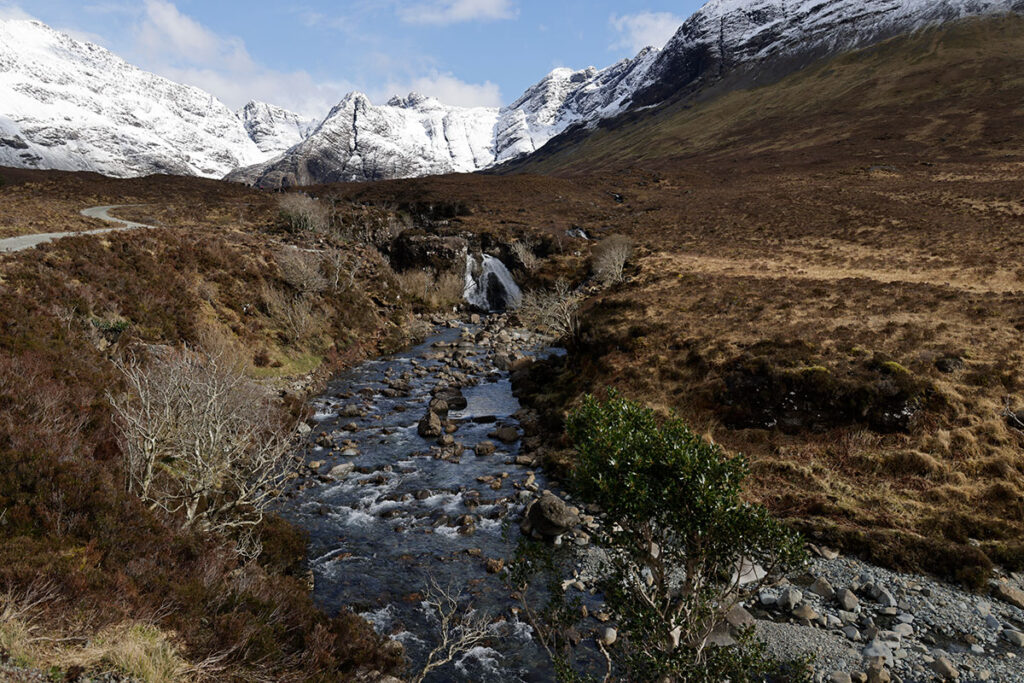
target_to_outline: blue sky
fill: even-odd
[[[363,90],[377,103],[414,89],[451,104],[496,106],[509,103],[556,66],[604,67],[654,42],[659,48],[681,22],[703,4],[703,0],[374,0],[274,2],[219,0],[0,0],[0,17],[30,17],[105,46],[131,62],[172,79],[203,87],[235,109],[250,99],[269,101],[309,115],[322,115],[349,90]]]

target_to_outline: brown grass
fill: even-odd
[[[401,290],[419,304],[433,310],[442,309],[449,309],[460,304],[462,300],[464,287],[464,281],[457,273],[448,271],[437,274],[423,270],[411,270],[396,275]]]
[[[275,263],[284,238],[269,224],[245,220],[233,227],[189,227],[72,238],[0,258],[0,436],[0,585],[22,590],[41,579],[53,586],[57,599],[19,613],[0,628],[3,649],[47,665],[124,669],[142,680],[179,680],[182,671],[219,680],[339,680],[363,670],[394,670],[400,664],[365,622],[345,612],[332,619],[316,610],[300,575],[305,542],[280,520],[268,519],[260,532],[264,553],[256,564],[234,557],[228,540],[203,532],[185,532],[126,492],[105,392],[118,390],[118,379],[107,358],[119,348],[141,344],[224,348],[252,363],[255,376],[290,376],[336,366],[395,348],[404,339],[403,324],[409,314],[399,301],[391,272],[377,252],[349,244],[336,265],[348,274],[344,287],[298,295]],[[118,200],[140,183],[68,176],[68,185],[84,192],[67,198],[67,209]],[[260,305],[264,286],[306,298],[311,311],[307,335],[288,335],[289,319]],[[240,192],[261,203],[260,193],[223,185],[223,203],[218,204],[205,181],[171,180],[168,191],[194,183],[195,216],[222,216]],[[20,185],[46,201],[47,182]],[[70,639],[59,652],[37,638]],[[293,399],[281,409],[302,411]],[[140,184],[155,191],[156,178]],[[23,174],[28,178],[47,178],[51,174]],[[313,245],[291,237],[305,250]]]

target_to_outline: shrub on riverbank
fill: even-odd
[[[730,457],[676,420],[658,420],[651,409],[612,394],[604,403],[590,396],[569,417],[566,428],[579,457],[571,480],[579,497],[603,511],[603,526],[597,538],[608,562],[600,586],[608,609],[623,635],[601,645],[610,667],[630,680],[759,681],[779,670],[780,665],[767,659],[748,631],[738,634],[738,645],[720,648],[711,643],[711,635],[735,606],[757,593],[767,579],[800,566],[805,557],[800,537],[771,518],[765,508],[742,501],[741,494],[748,467],[742,456]],[[564,621],[537,624],[541,633],[566,626]],[[798,666],[787,680],[801,679]],[[560,663],[566,671],[572,670],[571,659]],[[566,614],[556,608],[545,614]]]

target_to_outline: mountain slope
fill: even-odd
[[[248,136],[265,155],[278,155],[305,140],[318,126],[318,121],[271,104],[251,100],[237,115]]]
[[[723,79],[744,86],[773,80],[820,57],[838,54],[900,34],[965,17],[1024,11],[1024,0],[711,0],[685,22],[663,49],[650,70],[650,82],[636,91],[630,101],[631,106],[653,105],[672,97],[690,95]]]
[[[771,85],[729,92],[711,99],[681,99],[655,109],[628,114],[603,123],[596,131],[577,131],[556,139],[536,155],[502,168],[502,172],[569,173],[624,169],[641,164],[650,167],[677,167],[692,158],[732,158],[739,160],[794,153],[832,157],[878,148],[879,163],[890,163],[899,155],[936,160],[950,153],[992,157],[1024,148],[1024,112],[1018,104],[1024,100],[1024,16],[969,19],[937,26],[816,63]]]
[[[119,177],[161,173],[219,177],[234,168],[267,158],[248,137],[237,117],[211,95],[197,88],[181,85],[140,70],[101,47],[73,39],[36,21],[0,20],[0,164],[36,168],[91,171]]]

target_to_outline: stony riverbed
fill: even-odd
[[[508,327],[503,316],[492,316],[477,324],[452,322],[443,325],[423,343],[403,353],[364,363],[330,381],[326,393],[315,400],[315,422],[303,460],[303,471],[283,512],[311,534],[310,559],[316,601],[330,613],[347,604],[363,614],[378,630],[401,642],[415,667],[432,645],[436,625],[421,605],[431,581],[470,594],[475,607],[493,616],[493,646],[476,648],[427,680],[550,680],[549,665],[531,641],[528,629],[510,616],[510,600],[497,572],[514,547],[518,519],[527,503],[549,484],[531,458],[521,455],[521,421],[530,418],[512,394],[507,369],[518,359],[546,351],[549,340]]]
[[[493,638],[426,680],[551,681],[550,665],[530,639],[530,629],[518,621],[500,577],[504,559],[511,556],[524,512],[538,530],[577,549],[580,569],[563,586],[592,607],[583,631],[588,638],[614,626],[594,590],[601,568],[601,551],[589,544],[601,521],[542,493],[551,486],[534,455],[541,445],[530,426],[538,418],[514,398],[507,370],[522,359],[551,353],[548,340],[509,326],[504,315],[443,324],[423,343],[403,353],[362,364],[334,379],[315,403],[316,417],[303,458],[303,475],[290,493],[285,515],[311,533],[310,560],[317,602],[329,612],[349,604],[404,648],[415,669],[432,646],[437,628],[422,604],[430,581],[464,590],[476,607],[491,616]],[[753,625],[776,656],[814,656],[815,680],[842,683],[849,681],[1024,681],[1024,576],[1003,576],[991,586],[994,595],[975,594],[927,577],[892,572],[817,547],[811,566],[769,587],[733,613],[714,638],[727,645],[736,626]]]

